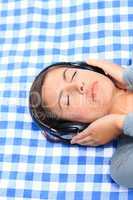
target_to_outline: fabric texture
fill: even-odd
[[[130,136],[132,136],[133,138],[133,112],[131,112],[127,114],[124,120],[123,127],[122,129],[124,134]]]
[[[123,75],[123,79],[127,85],[128,90],[133,91],[133,66],[132,64],[129,68],[125,69]]]
[[[125,135],[132,136],[133,138],[133,112],[131,112],[127,114],[124,120],[124,124],[123,125],[122,130]],[[127,87],[129,91],[133,91],[133,68],[131,65],[130,67],[124,70],[123,75],[123,79],[127,85]]]
[[[65,1],[47,0],[1,0],[0,3],[0,99],[0,200],[12,200],[29,199],[36,200],[40,199],[57,200],[118,200],[124,199],[129,200],[133,198],[133,191],[126,188],[120,187],[111,179],[109,170],[110,160],[115,149],[117,141],[113,141],[106,145],[98,147],[86,147],[75,145],[67,145],[63,143],[52,143],[46,140],[38,126],[32,121],[28,107],[29,90],[33,80],[41,70],[50,64],[61,61],[84,61],[89,58],[105,59],[115,63],[129,67],[132,56],[131,51],[133,48],[132,38],[133,34],[133,0],[85,0],[75,1],[69,0]]]

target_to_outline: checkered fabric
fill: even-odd
[[[83,61],[88,58],[105,59],[121,65],[130,65],[132,56],[133,42],[133,0],[48,0],[1,0],[0,3],[0,200],[15,200],[30,199],[35,200],[39,199],[58,200],[133,200],[133,190],[118,186],[111,178],[109,169],[110,165],[110,160],[116,147],[117,141],[113,141],[101,147],[86,147],[75,145],[69,145],[61,143],[51,143],[45,139],[40,130],[32,120],[29,112],[28,105],[29,89],[36,75],[46,66],[55,62],[64,61]]]

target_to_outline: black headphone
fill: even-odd
[[[89,123],[85,123],[79,122],[73,121],[75,122],[70,121],[54,119],[54,120],[49,119],[47,122],[43,121],[41,117],[39,116],[39,112],[37,108],[32,105],[32,89],[33,85],[37,84],[37,82],[40,76],[44,76],[42,75],[50,68],[52,68],[58,66],[72,68],[76,68],[85,70],[89,70],[100,73],[106,76],[108,76],[102,69],[96,66],[93,66],[89,65],[85,62],[81,62],[77,61],[79,62],[60,62],[50,65],[41,71],[34,80],[30,90],[29,101],[29,110],[32,117],[32,118],[41,129],[43,133],[47,138],[48,139],[52,141],[57,142],[61,141],[69,143],[73,136],[82,131],[89,126]]]

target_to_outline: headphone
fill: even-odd
[[[82,62],[78,61],[79,62],[58,62],[48,66],[39,73],[34,80],[32,85],[30,89],[29,98],[29,110],[33,120],[41,129],[46,138],[51,141],[58,142],[62,141],[66,143],[70,143],[70,141],[74,135],[75,135],[82,131],[89,126],[89,123],[83,123],[81,122],[58,119],[47,119],[46,121],[42,119],[42,113],[43,111],[41,107],[39,111],[39,106],[34,106],[32,101],[32,91],[34,86],[35,88],[37,84],[40,77],[41,76],[43,76],[46,71],[51,68],[51,69],[57,66],[68,68],[74,68],[86,70],[89,70],[100,73],[106,76],[109,76],[100,68],[96,66],[92,66],[87,64],[86,62]],[[43,83],[42,81],[41,85],[42,87],[42,83]],[[41,112],[41,116],[40,114]]]

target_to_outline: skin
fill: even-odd
[[[58,116],[72,121],[89,122],[89,123],[97,119],[109,114],[125,114],[129,112],[133,106],[129,106],[129,101],[133,101],[133,94],[126,90],[118,88],[113,81],[106,76],[96,72],[92,71],[73,68],[67,68],[66,74],[66,80],[63,80],[63,72],[66,68],[64,67],[62,68],[57,68],[50,71],[47,75],[42,87],[42,99],[45,99],[45,102],[49,108],[50,107],[51,111],[58,115]],[[91,93],[91,86],[94,81],[98,81],[97,87],[95,91],[96,95],[95,101],[92,100]],[[58,102],[59,94],[62,89],[64,91],[61,100],[62,111],[59,107]],[[69,95],[70,103],[69,107],[67,104],[67,95]],[[73,75],[76,70],[76,74],[71,82],[71,79]],[[84,83],[84,87],[82,88],[83,83]]]

